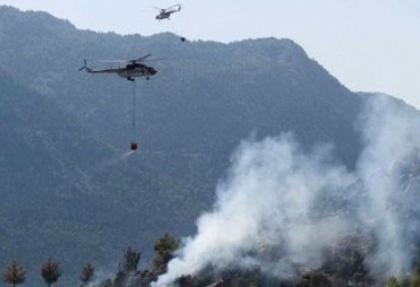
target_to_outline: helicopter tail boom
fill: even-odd
[[[87,60],[85,59],[84,58],[84,62],[82,67],[78,69],[80,70],[78,71],[82,71],[85,70],[89,73],[93,73],[94,71],[92,69],[88,67]]]

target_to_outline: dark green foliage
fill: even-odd
[[[123,262],[124,271],[130,272],[133,271],[137,271],[139,262],[140,262],[141,257],[141,253],[134,249],[132,249],[131,247],[127,249],[124,255],[124,264]]]
[[[88,263],[83,267],[81,276],[80,277],[80,281],[85,285],[90,282],[93,278],[94,274],[95,271],[93,266],[89,263]]]
[[[389,278],[386,285],[388,287],[401,287],[401,283],[400,282],[396,277],[393,276]]]
[[[26,272],[22,266],[18,263],[14,262],[10,265],[9,265],[3,275],[3,281],[7,284],[9,284],[13,286],[19,285],[25,282],[26,276]]]
[[[145,270],[141,272],[141,282],[142,286],[147,286],[153,281],[157,278],[154,273],[149,271],[150,270]]]
[[[169,234],[167,232],[163,237],[158,240],[154,245],[155,255],[153,263],[154,263],[154,274],[158,275],[166,272],[168,262],[173,258],[173,254],[180,246],[179,241]]]
[[[61,271],[60,267],[58,262],[51,260],[53,259],[48,259],[48,261],[42,265],[41,269],[41,273],[42,277],[47,285],[50,286],[58,281],[62,274]]]
[[[170,254],[177,250],[180,246],[180,244],[179,240],[178,240],[168,233],[167,233],[155,243],[154,248],[155,252],[159,255],[166,256],[164,255]]]
[[[392,277],[386,282],[377,282],[368,276],[365,265],[365,256],[363,251],[356,252],[356,250],[365,250],[369,243],[368,238],[363,236],[344,238],[330,250],[326,250],[327,257],[330,257],[324,265],[318,269],[308,270],[305,271],[304,266],[296,266],[296,277],[282,280],[276,277],[272,277],[258,269],[241,270],[234,268],[228,268],[228,270],[216,270],[210,266],[201,271],[200,273],[194,276],[183,276],[176,280],[176,286],[183,287],[263,287],[267,286],[280,287],[343,287],[347,286],[364,287],[380,286],[395,287],[419,287],[418,282],[419,277],[417,272],[413,272],[412,277],[399,281],[396,277]],[[134,286],[143,287],[150,287],[151,283],[157,279],[158,275],[155,271],[143,270],[137,270],[135,273],[133,269],[120,268],[113,280],[108,279],[98,286],[121,287],[130,287]],[[163,237],[156,241],[155,246],[156,256],[170,253],[179,248],[179,241],[169,234],[165,234]],[[125,252],[125,258],[135,258],[137,260],[139,253],[131,248]],[[351,269],[347,272],[342,272],[342,268],[336,268],[335,263],[342,265],[341,261],[348,262],[346,266]],[[335,257],[337,261],[332,260],[331,256]]]

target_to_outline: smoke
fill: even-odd
[[[246,270],[256,268],[276,278],[289,279],[295,277],[300,268],[318,268],[323,262],[323,250],[337,244],[340,240],[356,232],[356,225],[372,232],[378,240],[378,246],[369,258],[368,263],[374,275],[398,275],[410,270],[412,259],[411,250],[406,246],[411,246],[419,231],[410,227],[406,215],[420,217],[420,208],[413,199],[412,188],[403,190],[403,175],[412,159],[417,156],[420,145],[420,120],[416,112],[386,97],[379,96],[369,102],[358,123],[365,146],[361,154],[356,170],[350,171],[334,160],[331,154],[332,146],[320,145],[305,153],[290,133],[274,138],[269,138],[260,142],[246,141],[242,143],[232,158],[232,166],[227,176],[217,187],[217,200],[212,211],[204,214],[197,221],[198,233],[193,237],[187,238],[175,258],[168,264],[168,272],[159,278],[155,286],[169,286],[180,276],[195,275],[207,268],[219,271],[235,268]]]
[[[368,202],[360,213],[366,224],[375,231],[379,245],[376,253],[370,260],[371,271],[377,276],[381,274],[402,274],[411,270],[413,253],[410,249],[418,230],[410,230],[413,222],[420,214],[420,206],[416,204],[415,190],[404,189],[404,175],[413,171],[406,168],[413,163],[418,164],[420,142],[420,121],[418,112],[396,101],[391,100],[383,95],[372,101],[368,102],[363,116],[360,120],[359,125],[365,120],[365,126],[361,130],[365,148],[360,157],[357,172],[358,177],[362,180],[368,196]]]
[[[106,282],[110,282],[110,279],[108,278],[112,278],[114,275],[115,274],[111,271],[105,270],[97,270],[94,275],[93,280],[88,283],[85,287],[105,286],[107,286],[106,283]]]

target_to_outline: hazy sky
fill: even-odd
[[[138,33],[147,35],[163,31],[172,31],[186,36],[191,39],[209,39],[227,42],[247,38],[274,36],[280,38],[291,38],[304,47],[308,54],[319,62],[350,89],[357,91],[380,91],[397,96],[420,108],[420,0],[234,0],[179,0],[185,9],[181,14],[175,15],[171,21],[156,22],[152,6],[166,7],[176,3],[176,0],[119,0],[0,0],[0,4],[8,4],[24,9],[45,10],[58,17],[68,19],[78,27],[104,31],[115,31],[119,33]]]

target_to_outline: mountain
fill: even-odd
[[[144,166],[134,174],[129,172],[129,165],[119,165],[117,169],[106,163],[116,161],[116,152],[107,145],[91,136],[91,132],[80,124],[78,120],[59,108],[51,101],[33,92],[18,84],[5,73],[0,70],[1,103],[0,107],[1,133],[0,145],[2,152],[0,158],[1,175],[0,181],[2,200],[0,204],[0,249],[2,253],[2,267],[11,260],[18,259],[31,269],[30,276],[34,277],[41,263],[49,257],[59,258],[65,268],[73,275],[87,259],[99,264],[108,262],[112,266],[123,248],[129,245],[135,245],[142,240],[152,242],[157,234],[152,232],[143,235],[144,230],[136,228],[135,223],[140,213],[150,214],[155,211],[155,206],[142,206],[138,201],[141,192],[126,195],[120,192],[113,182],[119,182],[118,187],[125,188],[124,183],[141,186],[150,193],[142,196],[142,205],[149,200],[166,200],[166,204],[171,204],[171,200],[161,199],[161,194],[169,188],[176,191],[181,188],[179,183]],[[151,223],[144,218],[144,224],[158,224],[162,217],[156,215]]]
[[[77,30],[71,23],[40,12],[23,12],[10,7],[0,6],[0,105],[1,131],[0,184],[1,188],[0,249],[0,268],[15,257],[33,268],[49,255],[62,260],[66,278],[75,278],[83,261],[92,261],[101,269],[113,268],[122,248],[131,245],[141,247],[146,260],[150,259],[153,241],[166,231],[181,236],[193,233],[195,218],[212,204],[216,184],[229,165],[230,155],[241,140],[251,137],[261,138],[291,131],[307,149],[319,142],[334,143],[336,157],[352,169],[361,148],[360,136],[353,126],[361,108],[363,96],[349,91],[291,40],[270,38],[237,42],[226,44],[198,41],[182,43],[174,34],[161,34],[148,37],[137,35],[121,36],[116,34]],[[136,58],[150,52],[157,58],[164,57],[162,61],[152,63],[160,72],[150,80],[137,82],[138,112],[138,126],[134,131],[130,121],[132,84],[115,76],[93,76],[77,71],[83,60]],[[140,152],[135,155],[126,153],[132,137],[140,139]]]

